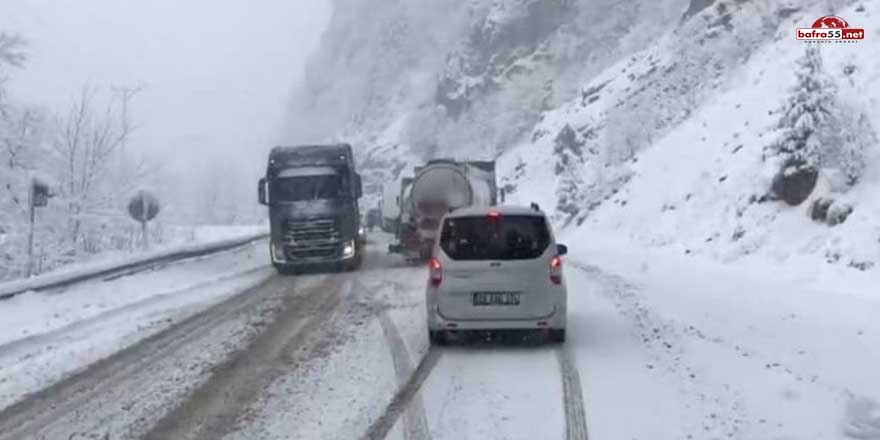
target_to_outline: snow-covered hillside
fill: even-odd
[[[826,261],[854,271],[870,269],[879,261],[876,195],[879,171],[875,127],[880,127],[876,86],[880,65],[866,55],[877,51],[877,1],[690,1],[638,2],[630,8],[615,7],[614,2],[501,0],[463,2],[458,8],[440,7],[434,2],[398,2],[398,8],[366,8],[356,0],[339,2],[319,54],[312,61],[306,86],[297,95],[291,108],[291,136],[343,138],[356,144],[368,182],[391,182],[424,158],[443,156],[499,158],[502,183],[514,202],[537,202],[552,214],[559,227],[589,235],[613,236],[652,246],[674,245],[682,251],[727,261],[758,253],[778,261],[807,254],[809,264]],[[857,155],[858,180],[842,185],[839,168],[817,158],[818,182],[808,199],[794,208],[774,198],[771,188],[784,156],[767,158],[785,135],[785,104],[796,101],[797,70],[809,47],[818,49],[819,75],[830,84],[827,96],[837,113],[837,133]],[[832,11],[867,31],[866,40],[855,44],[811,44],[795,41],[793,31]],[[352,32],[355,18],[372,17],[370,29]],[[817,138],[832,139],[817,128]],[[426,21],[427,12],[440,14]],[[818,204],[817,220],[810,219]]]
[[[751,55],[746,63],[731,72],[704,103],[688,108],[679,126],[655,132],[662,135],[641,151],[592,148],[614,134],[604,129],[611,118],[607,110],[622,88],[633,87],[619,76],[598,79],[584,95],[586,106],[576,101],[550,114],[534,133],[539,142],[526,142],[504,158],[510,186],[521,201],[536,200],[547,206],[556,206],[559,220],[577,219],[579,234],[586,243],[609,235],[641,245],[669,246],[684,254],[700,254],[726,262],[756,253],[773,263],[788,261],[810,271],[824,261],[843,268],[844,273],[873,268],[880,260],[880,226],[877,222],[880,206],[877,201],[880,179],[880,153],[874,132],[868,134],[860,159],[865,168],[859,181],[851,187],[840,183],[833,167],[819,169],[819,180],[809,199],[795,207],[766,198],[778,168],[764,159],[765,149],[779,139],[780,108],[793,97],[798,63],[810,45],[795,41],[790,31],[817,13],[805,8],[782,21],[772,40]],[[878,52],[879,22],[875,4],[858,3],[839,13],[869,32],[865,41],[855,44],[824,44],[819,49],[824,73],[838,89],[834,99],[857,118],[863,116],[861,126],[880,127],[880,115],[878,111],[880,63],[865,54]],[[811,219],[817,199],[833,200],[831,212],[852,211],[841,224]],[[656,108],[632,115],[627,123],[638,126],[653,119]],[[558,192],[550,193],[540,183],[557,179]],[[654,65],[657,55],[648,54],[643,59]],[[568,162],[584,162],[578,167],[563,166]],[[554,161],[542,159],[555,153]],[[619,156],[606,156],[615,150]]]

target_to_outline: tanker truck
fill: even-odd
[[[400,192],[396,199],[399,210],[399,216],[395,233],[396,242],[389,245],[389,252],[401,254],[408,259],[429,259],[432,246],[442,217],[453,210],[471,206],[495,206],[498,200],[494,161],[465,161],[461,162],[450,159],[436,159],[414,168],[413,177],[404,177],[401,182]]]

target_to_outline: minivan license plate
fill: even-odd
[[[474,306],[516,306],[520,304],[520,292],[475,292],[473,295],[473,302]]]

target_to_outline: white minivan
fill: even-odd
[[[551,341],[560,343],[565,341],[567,295],[561,257],[567,253],[567,246],[556,243],[548,220],[543,212],[535,204],[531,207],[512,206],[467,208],[454,211],[443,218],[429,265],[429,277],[426,294],[428,333],[432,344],[446,344],[450,332],[473,330],[544,330]]]

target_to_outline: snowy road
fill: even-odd
[[[358,272],[280,277],[266,269],[263,248],[257,246],[68,291],[26,295],[0,307],[7,318],[28,310],[40,320],[17,320],[18,334],[5,334],[0,353],[0,390],[11,405],[0,413],[0,439],[63,439],[74,438],[149,439],[522,439],[545,438],[572,439],[801,439],[876,438],[877,352],[871,348],[880,333],[870,318],[878,306],[865,297],[838,296],[834,313],[823,314],[816,295],[768,296],[768,285],[704,268],[687,276],[668,277],[685,266],[673,259],[653,259],[650,268],[633,257],[573,254],[568,267],[570,341],[563,347],[541,344],[539,340],[483,341],[431,349],[424,331],[424,268],[409,266],[383,252],[383,236],[375,236],[364,268]]]

